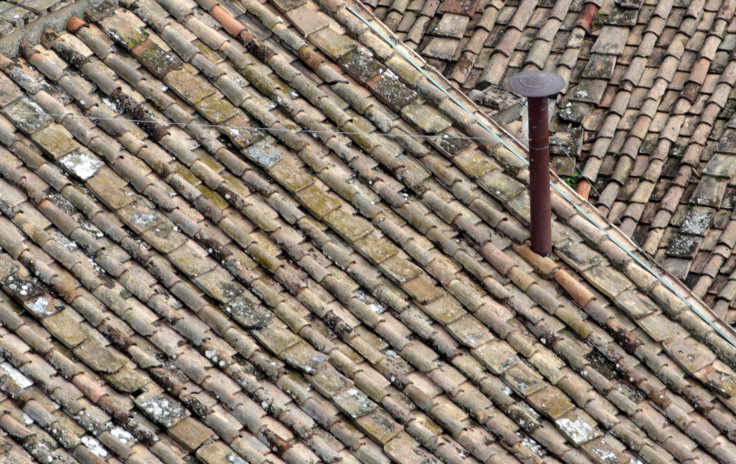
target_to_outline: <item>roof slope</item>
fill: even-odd
[[[593,463],[736,462],[736,348],[718,333],[736,338],[707,308],[680,289],[683,299],[641,267],[642,254],[620,248],[627,239],[595,212],[556,181],[553,236],[558,256],[538,257],[527,248],[528,170],[513,152],[521,149],[459,91],[438,89],[439,74],[411,66],[422,61],[401,46],[394,48],[376,34],[383,26],[364,11],[339,1],[277,0],[267,4],[244,0],[240,21],[211,1],[142,0],[103,3],[69,22],[69,33],[46,33],[42,44],[23,44],[23,59],[0,58],[0,317],[2,462],[157,463],[327,462],[400,463],[548,462]]]
[[[603,1],[481,1],[392,0],[367,2],[396,34],[448,77],[474,95],[491,110],[502,109],[516,101],[497,88],[486,96],[472,90],[490,85],[507,88],[508,78],[519,71],[543,69],[562,75],[569,84],[553,122],[553,131],[559,134],[560,147],[555,166],[559,173],[582,179],[579,192],[591,195],[592,202],[670,272],[685,282],[723,318],[736,324],[736,282],[735,267],[736,223],[731,214],[734,204],[734,143],[736,132],[734,83],[736,79],[734,2],[729,0]],[[576,173],[569,156],[574,155],[581,170]],[[498,116],[501,120],[518,117],[518,112]]]

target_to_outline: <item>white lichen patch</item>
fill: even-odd
[[[111,428],[110,433],[124,444],[134,444],[136,441],[135,437],[130,433],[124,429],[118,426]]]
[[[250,327],[263,327],[269,322],[272,317],[271,313],[259,307],[257,304],[246,297],[242,295],[235,298],[222,307],[227,314],[234,316],[240,322]]]
[[[385,354],[390,357],[397,359],[401,359],[401,358],[394,350],[390,350],[390,349],[385,351]]]
[[[89,435],[81,437],[81,440],[86,447],[93,453],[99,457],[104,459],[108,457],[108,452],[100,442],[95,438]]]
[[[327,359],[325,355],[317,352],[310,357],[303,360],[298,359],[298,357],[293,359],[289,356],[287,356],[287,362],[292,361],[294,364],[299,366],[305,373],[310,374],[315,374],[319,368]]]
[[[541,445],[531,438],[525,435],[522,440],[522,444],[525,446],[535,454],[540,457],[546,456],[546,451]]]
[[[352,404],[346,412],[352,417],[356,418],[368,413],[375,408],[375,404],[361,391],[356,388],[350,388],[346,390],[347,397]]]
[[[79,222],[83,229],[93,234],[96,238],[100,238],[104,237],[104,233],[98,228],[94,225],[90,223],[83,220]]]
[[[8,287],[11,291],[15,292],[24,297],[29,295],[33,289],[33,285],[28,281],[24,281],[17,279],[12,275],[8,280]]]
[[[162,395],[152,395],[137,401],[138,404],[152,420],[168,428],[172,426],[188,415],[187,411],[179,403],[168,398]]]
[[[278,103],[274,101],[264,97],[264,99],[266,103],[266,108],[269,112],[270,111],[278,107]]]
[[[373,303],[368,305],[371,310],[376,313],[380,314],[386,311],[387,307],[383,305],[378,303]]]
[[[57,308],[52,299],[46,296],[41,295],[35,298],[26,302],[26,308],[30,311],[35,315],[39,317],[46,317],[55,314],[61,308]]]
[[[143,212],[135,211],[131,214],[130,221],[134,224],[142,228],[147,228],[153,226],[158,220],[158,216],[151,212]]]
[[[380,314],[384,312],[387,308],[383,305],[379,303],[375,302],[370,302],[370,300],[364,291],[360,289],[354,290],[354,294],[359,301],[366,303],[369,308],[373,311]]]
[[[709,209],[705,211],[698,211],[698,208],[694,208],[688,212],[681,225],[681,232],[690,234],[699,235],[704,233],[708,228],[710,226],[713,215],[712,211]]]
[[[615,463],[617,456],[614,452],[609,450],[603,449],[594,448],[593,451],[603,462],[610,463]]]
[[[106,274],[106,271],[91,258],[87,256],[87,261],[98,274]]]
[[[54,461],[54,457],[51,449],[50,444],[45,441],[37,440],[26,449],[40,462],[50,464]]]
[[[233,453],[229,453],[226,457],[227,462],[231,464],[247,464],[245,460]]]
[[[59,159],[59,163],[68,171],[77,177],[82,180],[86,180],[93,176],[104,164],[103,162],[84,152],[79,151],[73,152]]]
[[[600,432],[592,425],[585,421],[579,418],[572,420],[568,418],[560,418],[555,421],[558,427],[577,445],[587,442],[600,436]]]
[[[271,168],[280,162],[283,158],[283,154],[277,147],[272,146],[265,142],[259,141],[246,149],[245,152],[255,161],[264,168]]]
[[[73,241],[68,239],[68,238],[61,234],[57,234],[57,239],[66,249],[70,251],[74,251],[78,249],[78,247],[77,243]]]
[[[27,388],[35,384],[34,382],[14,367],[8,362],[3,362],[0,366],[11,379],[21,388]]]
[[[111,110],[116,113],[120,113],[120,109],[117,104],[113,101],[107,98],[102,98],[102,102]]]

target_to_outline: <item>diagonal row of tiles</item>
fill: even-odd
[[[489,194],[469,188],[469,176],[521,218],[525,216],[524,186],[502,172],[499,162],[523,181],[526,173],[507,150],[493,146],[495,163],[472,144],[436,148],[453,154],[452,163],[413,139],[351,134],[350,139],[318,131],[319,141],[281,130],[296,127],[363,132],[382,122],[394,130],[412,131],[405,122],[390,119],[395,108],[424,130],[454,134],[451,109],[421,105],[419,77],[416,92],[403,86],[399,58],[393,69],[339,40],[342,25],[310,6],[324,27],[306,34],[325,53],[341,61],[351,76],[367,83],[386,107],[364,94],[260,4],[248,2],[249,12],[295,49],[317,73],[291,65],[292,57],[272,41],[262,42],[229,21],[222,7],[201,3],[245,41],[248,52],[212,29],[191,4],[141,1],[129,11],[103,7],[89,13],[89,23],[71,22],[72,35],[47,34],[43,47],[23,46],[28,63],[5,60],[4,111],[13,124],[3,123],[4,227],[2,246],[14,256],[6,259],[5,293],[27,311],[25,317],[3,312],[19,338],[10,359],[69,415],[82,394],[142,443],[155,427],[139,415],[145,414],[188,452],[209,463],[227,456],[249,458],[272,450],[284,461],[352,459],[370,463],[384,454],[402,463],[438,456],[446,461],[536,459],[541,452],[569,462],[600,461],[613,452],[625,459],[729,458],[733,414],[731,369],[668,317],[681,320],[699,339],[728,352],[705,325],[685,312],[631,262],[621,263],[628,277],[602,264],[608,259],[586,247],[574,231],[556,223],[556,240],[569,262],[602,292],[582,286],[555,262],[540,260],[485,225],[481,219],[521,241],[525,230]],[[121,461],[154,459],[141,446],[125,447],[100,429],[81,425],[105,444]],[[21,356],[31,348],[53,362],[45,369],[71,381],[58,387],[34,367],[44,360]],[[604,240],[563,204],[556,209],[601,246]],[[52,419],[36,421],[65,448],[83,454],[76,440],[62,441]],[[151,450],[163,463],[175,458],[176,446],[165,440]],[[558,281],[593,318],[593,323],[550,283],[543,275]],[[31,299],[18,290],[36,274],[49,288],[35,288]],[[684,381],[684,371],[693,373],[720,396]],[[658,298],[667,315],[639,291],[645,288]],[[272,136],[246,130],[250,125],[270,126]],[[17,396],[13,403],[34,412],[36,404]],[[70,363],[63,350],[70,349],[86,366]],[[116,117],[118,110],[136,116],[137,125]],[[54,117],[30,116],[39,106]],[[472,242],[493,267],[479,261]],[[376,37],[351,30],[366,42]],[[222,127],[185,125],[205,121]],[[0,426],[14,437],[13,423]],[[49,309],[38,300],[59,302]],[[52,336],[65,348],[46,342]]]

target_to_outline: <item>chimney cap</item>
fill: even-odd
[[[565,87],[565,80],[560,76],[551,72],[541,71],[527,71],[512,76],[509,80],[509,85],[512,91],[525,97],[548,97],[558,93]]]

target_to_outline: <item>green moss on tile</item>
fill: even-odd
[[[372,232],[373,228],[369,222],[359,216],[341,208],[331,212],[324,217],[324,221],[346,238],[351,241],[357,240]]]
[[[191,172],[188,167],[181,163],[178,162],[169,164],[169,167],[172,167],[176,173],[189,183],[195,186],[199,185],[201,182],[198,177]]]
[[[190,276],[194,276],[201,275],[213,269],[217,264],[207,257],[201,250],[194,246],[191,242],[187,241],[184,245],[173,251],[167,255],[174,265],[183,272]]]
[[[526,191],[526,186],[515,180],[499,170],[491,170],[478,179],[478,183],[490,194],[499,199],[507,201],[518,196],[523,192]]]
[[[133,393],[144,387],[150,381],[145,377],[141,373],[126,366],[115,373],[105,376],[105,378],[116,390],[127,393]]]
[[[354,246],[375,263],[379,264],[398,253],[399,249],[386,237],[380,237],[374,233],[370,235],[354,242],[353,241]]]
[[[356,43],[345,34],[344,33],[340,33],[329,27],[326,27],[309,35],[309,40],[317,45],[322,52],[334,59],[338,59],[356,47]]]
[[[273,353],[280,355],[298,343],[303,342],[301,338],[292,332],[281,322],[275,318],[272,323],[252,332],[258,339],[262,343]]]
[[[127,11],[122,14],[111,15],[102,19],[101,24],[103,29],[109,37],[129,50],[143,43],[149,39],[149,35],[135,23],[140,23],[140,20]]]
[[[85,326],[80,325],[79,321],[72,315],[76,313],[70,309],[66,309],[58,313],[42,320],[42,324],[53,336],[67,347],[72,348],[77,346],[86,340],[88,336],[88,331]]]
[[[373,58],[364,51],[355,49],[357,50],[352,50],[341,57],[338,61],[350,75],[360,82],[366,82],[387,69],[378,61]]]
[[[127,358],[111,348],[110,346],[104,346],[95,338],[89,337],[84,342],[73,349],[74,354],[83,361],[87,365],[99,373],[108,374],[114,373],[121,369],[127,362]]]
[[[262,72],[257,66],[249,66],[241,71],[244,77],[259,91],[268,97],[279,87],[278,82]]]
[[[575,406],[566,396],[562,391],[557,388],[550,386],[526,398],[535,408],[535,409],[551,419],[557,419],[567,412],[573,409]]]
[[[331,211],[342,206],[342,201],[338,199],[334,196],[320,188],[316,183],[299,191],[296,195],[307,208],[315,215],[319,218],[321,218]]]
[[[396,255],[381,263],[380,267],[395,281],[402,284],[416,277],[421,273],[421,269],[410,261],[400,256]]]
[[[218,51],[216,51],[211,48],[198,39],[191,42],[205,57],[208,60],[214,63],[219,63],[225,60],[224,55]]]
[[[56,124],[52,124],[32,135],[31,138],[50,156],[54,159],[58,159],[71,152],[79,148],[79,144],[75,141],[73,136],[62,126]]]
[[[386,443],[400,432],[403,428],[400,424],[396,423],[388,414],[380,410],[376,410],[369,414],[358,419],[357,423],[360,429],[364,431],[367,435],[382,444]]]
[[[445,296],[423,306],[424,310],[435,320],[444,325],[450,324],[466,314],[466,312],[455,299],[449,296]]]
[[[201,114],[210,122],[215,124],[219,124],[235,115],[238,110],[217,92],[197,102],[196,107]]]
[[[0,77],[0,106],[4,107],[5,106],[19,98],[24,94],[4,73]]]
[[[176,69],[170,72],[163,77],[166,84],[179,96],[184,99],[187,103],[195,105],[206,97],[216,93],[216,89],[206,79],[199,75],[196,69],[186,63],[180,69]]]
[[[160,78],[166,75],[170,72],[181,67],[183,63],[177,56],[170,52],[165,51],[155,43],[151,43],[135,55],[138,59],[151,73]]]
[[[221,196],[216,192],[212,190],[204,184],[200,184],[197,188],[202,194],[206,198],[214,203],[214,204],[220,211],[224,210],[229,207],[229,203]]]
[[[450,127],[452,123],[435,109],[425,104],[415,102],[407,105],[401,108],[401,113],[414,124],[429,134],[436,134]]]
[[[311,173],[310,168],[302,163],[295,155],[288,155],[269,169],[269,173],[283,185],[287,189],[292,192],[296,192],[313,184],[316,179]]]

